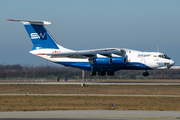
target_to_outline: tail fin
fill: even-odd
[[[8,21],[18,21],[23,23],[25,28],[26,28],[26,30],[33,44],[33,46],[32,50],[43,49],[47,49],[45,48],[52,49],[60,49],[61,46],[56,43],[51,36],[44,26],[45,25],[49,25],[52,23],[45,21],[34,21],[20,20],[16,20],[8,19]],[[64,49],[67,49],[65,48],[61,47]]]

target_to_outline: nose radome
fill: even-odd
[[[175,63],[173,60],[171,60],[170,64],[172,67]]]

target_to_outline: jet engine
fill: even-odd
[[[96,57],[98,58],[89,58],[90,65],[91,64],[111,64],[112,62],[112,58],[106,57],[98,57],[100,58]]]
[[[108,65],[115,64],[125,64],[126,62],[126,57],[111,57],[113,58],[107,57],[98,57],[94,58],[90,58],[88,59],[91,65],[92,64],[110,64]]]
[[[112,57],[112,64],[123,64],[121,63],[125,64],[126,62],[126,57]]]

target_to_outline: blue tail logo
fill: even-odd
[[[31,35],[31,39],[38,39],[38,38],[42,40],[47,39],[46,33],[40,33],[39,35],[36,33],[31,33],[30,37]]]
[[[33,44],[34,45],[32,50],[39,49],[47,49],[45,48],[52,49],[59,49],[59,48],[56,43],[50,35],[43,25],[28,24],[24,24],[24,25],[26,29]]]
[[[49,25],[52,23],[45,21],[36,21],[22,20],[6,19],[9,21],[15,21],[22,22],[24,24],[24,28],[25,27],[28,34],[33,44],[33,46],[32,50],[43,49],[61,49],[57,46],[59,46],[51,36],[49,32],[48,32],[44,26],[45,25]]]

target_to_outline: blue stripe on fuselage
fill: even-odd
[[[84,70],[89,71],[91,71],[92,67],[94,71],[110,71],[125,70],[148,70],[153,69],[144,64],[136,62],[132,62],[124,64],[119,64],[103,65],[92,65],[88,62],[54,62],[60,64],[61,64],[65,66],[74,67]]]

